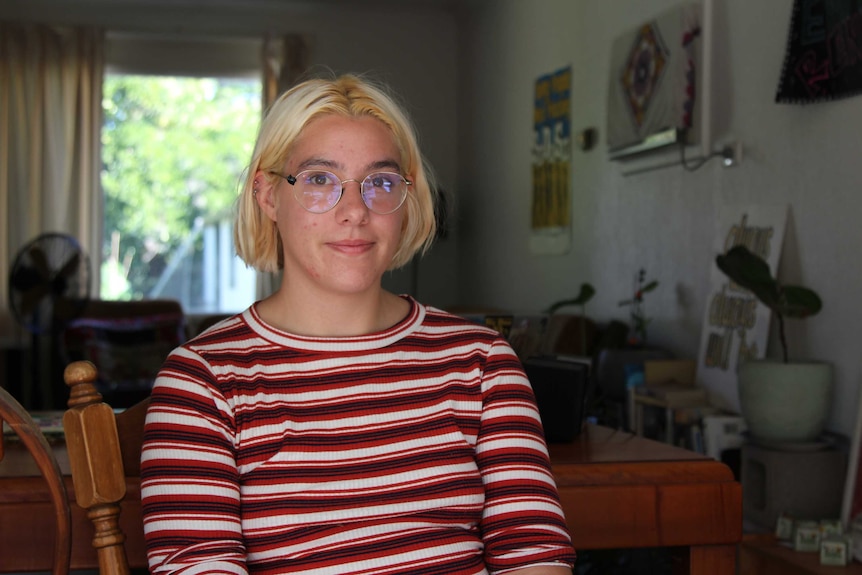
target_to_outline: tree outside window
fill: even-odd
[[[254,300],[254,273],[236,259],[230,231],[239,184],[250,155],[260,119],[260,82],[248,80],[125,75],[108,75],[104,83],[102,145],[102,185],[104,196],[104,233],[101,264],[101,297],[105,299],[178,298],[187,312],[239,311]]]

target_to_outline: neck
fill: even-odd
[[[316,293],[297,294],[288,289],[285,281],[278,292],[258,304],[258,312],[265,321],[274,327],[298,335],[324,337],[355,336],[378,332],[387,329],[405,317],[410,309],[407,301],[381,288],[367,293],[334,296],[330,294],[315,292]]]

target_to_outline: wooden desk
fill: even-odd
[[[30,454],[16,441],[7,441],[5,457],[0,462],[0,572],[50,571],[53,564],[54,514],[47,486]],[[94,528],[85,511],[76,504],[67,453],[64,444],[54,445],[54,450],[66,478],[66,488],[70,499],[72,518],[72,569],[98,569],[98,559],[92,544]],[[140,499],[140,478],[130,476],[127,480],[127,502],[123,502],[120,518],[121,526],[128,537],[126,547],[131,567],[146,567]]]
[[[643,547],[680,547],[683,564],[692,575],[733,575],[735,567],[736,545],[742,537],[742,497],[740,484],[735,481],[729,468],[719,462],[676,447],[602,427],[588,425],[573,443],[550,445],[553,468],[572,537],[578,550]],[[29,455],[9,441],[6,457],[0,464],[0,571],[50,570],[53,533],[51,505],[46,487]],[[128,477],[129,501],[122,507],[121,522],[128,539],[127,546],[132,566],[145,566],[140,503],[140,480]],[[75,505],[72,483],[68,479],[67,486],[72,502],[73,530],[73,568],[97,568],[96,556],[90,545],[93,529],[82,510]],[[64,446],[58,445],[55,449],[63,471],[68,473],[68,461]]]
[[[588,425],[572,444],[549,445],[554,474],[574,544],[578,550],[643,547],[677,547],[681,571],[695,575],[734,575],[736,548],[742,536],[742,488],[726,465],[693,452],[631,434],[602,427]]]

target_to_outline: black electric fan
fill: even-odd
[[[62,395],[53,393],[62,379],[60,368],[61,356],[61,336],[66,326],[82,313],[88,301],[91,281],[88,257],[74,237],[59,233],[45,233],[28,242],[16,256],[9,273],[9,289],[10,307],[17,321],[32,334],[33,341],[31,350],[33,383],[32,387],[40,391],[40,400],[34,405],[27,405],[31,401],[21,401],[28,407],[47,409],[61,409],[65,402],[57,401]],[[24,389],[24,400],[29,399],[29,390]],[[39,357],[47,351],[49,358]]]

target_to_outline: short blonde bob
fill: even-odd
[[[328,79],[317,78],[303,81],[282,94],[272,105],[262,121],[253,153],[237,203],[234,237],[237,253],[246,264],[260,271],[274,272],[283,268],[283,255],[280,235],[275,225],[261,210],[253,196],[255,175],[260,171],[274,184],[275,176],[270,171],[280,172],[291,152],[293,144],[310,121],[321,116],[334,114],[349,117],[373,117],[384,123],[391,131],[401,155],[400,162],[404,176],[413,182],[404,205],[401,209],[405,209],[399,246],[388,269],[394,269],[407,264],[416,253],[426,251],[433,241],[436,228],[432,174],[419,149],[415,130],[407,114],[385,87],[355,75],[344,75]]]

